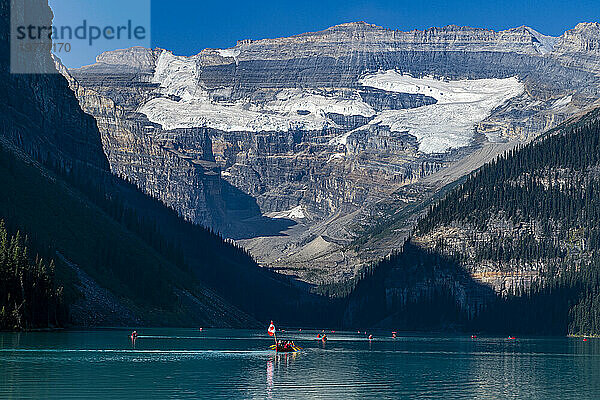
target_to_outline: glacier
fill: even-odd
[[[176,56],[168,51],[163,51],[159,56],[152,82],[160,84],[159,92],[165,97],[157,97],[142,105],[138,110],[152,122],[160,124],[163,128],[168,130],[180,128],[205,127],[228,131],[248,131],[252,132],[267,131],[314,130],[337,126],[326,114],[333,113],[349,116],[373,117],[376,113],[374,109],[362,100],[357,92],[344,96],[312,89],[289,88],[277,90],[274,99],[259,104],[246,99],[230,102],[217,102],[211,99],[209,92],[198,85],[199,75],[195,56],[189,57]],[[234,53],[221,51],[220,54],[233,57]],[[174,100],[169,96],[177,96],[180,100]]]
[[[524,92],[524,86],[516,77],[485,79],[449,80],[427,76],[417,78],[394,70],[382,71],[362,76],[357,84],[391,92],[426,95],[435,99],[438,103],[411,109],[376,111],[360,97],[358,91],[347,91],[342,95],[332,90],[299,88],[274,89],[271,97],[261,102],[242,99],[235,101],[215,101],[209,92],[199,84],[200,78],[196,56],[189,57],[177,56],[168,51],[163,51],[158,58],[152,82],[159,84],[161,97],[154,98],[142,105],[138,110],[152,122],[159,124],[165,129],[204,127],[228,131],[247,131],[251,132],[305,130],[319,130],[330,127],[339,127],[327,115],[334,114],[372,118],[366,127],[377,125],[388,126],[392,132],[401,132],[416,136],[422,153],[440,153],[470,145],[473,138],[475,125],[490,115],[493,109]],[[346,144],[349,131],[340,137],[332,139],[329,144]],[[228,49],[218,51],[223,56],[236,58],[239,54]],[[227,88],[221,88],[222,93],[227,93]]]
[[[399,110],[385,110],[368,124],[388,126],[392,132],[403,132],[415,136],[419,144],[419,150],[424,153],[443,153],[449,150],[467,146],[472,143],[475,125],[489,116],[494,109],[510,99],[524,93],[525,87],[516,77],[487,79],[451,80],[440,79],[429,76],[418,78],[392,70],[388,70],[364,76],[359,80],[362,85],[393,92],[419,94],[427,95],[436,99],[437,103],[416,108]]]

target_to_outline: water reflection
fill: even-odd
[[[267,394],[266,398],[272,399],[272,392],[274,380],[274,357],[269,357],[267,360]]]
[[[266,368],[267,390],[267,395],[266,397],[270,399],[273,398],[273,388],[275,383],[276,375],[281,373],[287,371],[298,355],[298,353],[274,353],[267,358]]]

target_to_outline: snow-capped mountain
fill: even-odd
[[[547,37],[528,27],[496,31],[454,26],[402,33],[361,22],[285,38],[240,41],[230,49],[206,49],[190,57],[173,55],[169,50],[134,48],[101,54],[94,65],[70,71],[70,83],[85,110],[96,117],[113,171],[128,178],[193,221],[211,226],[242,244],[264,265],[285,270],[313,283],[348,278],[364,264],[398,247],[417,215],[440,190],[503,151],[532,138],[592,105],[600,96],[600,25],[583,23],[559,37]],[[388,220],[395,220],[395,229],[385,229]]]

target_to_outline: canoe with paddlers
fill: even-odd
[[[278,352],[296,352],[301,350],[301,347],[295,345],[293,341],[281,341],[281,340],[277,342],[277,344],[270,345],[270,349],[274,350]]]
[[[268,329],[268,334],[274,337],[275,343],[269,347],[277,352],[296,352],[302,349],[298,346],[292,341],[277,340],[276,333],[276,329],[272,320]]]

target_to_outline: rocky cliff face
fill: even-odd
[[[96,117],[112,171],[131,180],[191,220],[212,227],[244,244],[262,264],[315,283],[352,277],[360,267],[398,247],[424,206],[441,190],[501,152],[530,139],[593,103],[600,95],[598,24],[581,24],[557,38],[545,36],[526,26],[499,32],[455,26],[408,32],[395,31],[360,22],[340,25],[322,31],[285,38],[241,41],[231,49],[207,49],[191,57],[176,56],[166,50],[134,48],[101,54],[93,66],[64,72],[85,111]]]
[[[48,163],[59,165],[68,170],[77,164],[88,166],[100,170],[109,168],[101,144],[97,139],[96,120],[80,110],[77,100],[70,92],[64,78],[56,74],[42,74],[19,75],[10,73],[10,2],[1,2],[0,7],[0,89],[0,114],[4,116],[0,123],[0,135],[16,144],[33,156]],[[49,55],[51,43],[42,43],[37,51],[28,53],[21,57],[27,57],[26,62],[37,63],[42,70],[44,65],[53,65]],[[38,0],[31,2],[28,17],[31,21],[38,19],[42,21],[52,20],[52,13],[46,2]]]
[[[70,309],[70,323],[80,326],[113,326],[138,324],[155,325],[189,325],[239,327],[256,326],[257,322],[234,304],[247,307],[248,313],[262,313],[261,293],[274,294],[285,316],[293,306],[285,303],[288,299],[311,316],[315,314],[307,303],[321,305],[315,298],[290,287],[289,282],[259,268],[245,252],[204,229],[184,221],[171,210],[128,183],[112,175],[109,169],[122,164],[130,174],[138,173],[152,182],[151,188],[155,190],[172,176],[182,179],[194,178],[188,164],[176,157],[166,158],[169,153],[131,126],[136,120],[126,120],[127,109],[117,104],[125,98],[134,101],[146,92],[130,83],[140,76],[139,71],[119,75],[121,86],[114,91],[115,100],[79,85],[50,53],[50,42],[43,41],[29,53],[20,54],[26,61],[43,67],[31,71],[49,71],[57,65],[68,80],[59,74],[12,74],[10,70],[9,28],[10,13],[27,14],[28,21],[38,20],[41,26],[48,26],[53,16],[46,0],[32,0],[10,7],[10,2],[0,2],[0,169],[0,220],[31,239],[27,246],[41,256],[55,260],[57,284],[64,285],[64,300]],[[140,149],[145,151],[135,155],[145,169],[126,164],[135,158],[129,154]],[[193,199],[200,195],[205,188],[198,188],[197,192],[184,192]],[[267,304],[269,315],[273,314],[273,304]],[[104,151],[110,155],[111,166]],[[132,181],[136,175],[126,175]]]

